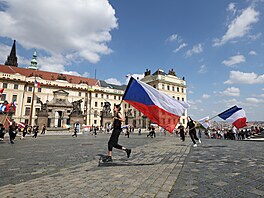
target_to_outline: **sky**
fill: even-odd
[[[13,39],[17,41],[17,53],[19,67],[28,67],[34,51],[36,49],[39,69],[99,79],[107,82],[120,85],[128,83],[126,77],[129,74],[141,77],[146,69],[150,69],[152,73],[161,68],[166,72],[173,68],[179,78],[185,77],[187,85],[187,100],[190,105],[188,112],[195,120],[208,116],[212,117],[235,105],[244,108],[248,121],[264,121],[264,115],[264,0],[247,0],[243,1],[211,0],[109,0],[55,0],[51,1],[29,0],[25,1],[17,0],[0,0],[0,62],[4,63],[13,43]]]

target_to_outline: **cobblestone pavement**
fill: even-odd
[[[113,164],[98,166],[98,159],[94,158],[96,153],[106,153],[106,145],[109,135],[100,134],[97,138],[90,136],[84,136],[73,139],[67,136],[48,136],[37,139],[29,138],[25,140],[17,140],[14,146],[6,143],[0,145],[2,153],[0,162],[1,166],[1,181],[4,177],[0,190],[0,197],[106,197],[168,197],[169,194],[181,170],[184,161],[190,150],[190,143],[188,142],[181,144],[179,138],[172,136],[163,137],[159,136],[155,139],[147,138],[143,136],[132,135],[130,139],[120,136],[120,143],[132,147],[132,157],[127,159],[124,152],[114,150]]]
[[[246,198],[264,197],[264,142],[248,141],[210,140],[203,140],[202,144],[196,148],[192,148],[184,163],[182,170],[177,180],[169,197],[191,197],[195,198],[210,197],[218,197],[229,198],[233,197]]]

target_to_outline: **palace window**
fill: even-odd
[[[13,95],[12,97],[12,101],[17,101],[17,95]]]
[[[30,107],[26,107],[25,112],[25,116],[31,115],[30,114]]]
[[[32,92],[33,88],[32,87],[28,87],[28,91],[31,92]]]
[[[8,83],[3,83],[3,88],[7,88],[8,87]]]
[[[38,88],[38,92],[41,92],[42,90],[42,88]]]
[[[14,89],[18,89],[18,84],[14,84]]]
[[[184,98],[182,98],[182,101],[184,101]]]
[[[95,107],[97,107],[98,103],[96,101],[95,103]]]
[[[31,103],[31,97],[27,97],[27,103]]]
[[[82,96],[82,93],[81,92],[77,93],[80,95],[78,96]]]
[[[184,88],[182,88],[182,93],[184,93]]]
[[[177,87],[177,92],[179,92],[179,87]]]
[[[6,94],[2,94],[1,99],[1,101],[5,101],[6,99]]]

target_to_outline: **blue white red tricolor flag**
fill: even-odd
[[[245,111],[243,109],[236,106],[234,106],[229,109],[217,115],[221,118],[225,120],[233,125],[238,129],[247,126],[246,122],[246,118]]]
[[[40,88],[40,84],[41,83],[37,82],[37,80],[35,80],[34,85],[35,87]]]
[[[160,92],[151,86],[143,82],[137,80],[131,77],[123,97],[123,100],[130,104],[135,108],[141,112],[146,116],[153,122],[160,126],[166,130],[172,133],[176,126],[180,118],[189,106],[189,104],[183,101],[179,101],[164,93]]]

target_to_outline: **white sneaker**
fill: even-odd
[[[200,139],[197,141],[201,144],[202,143]]]
[[[197,144],[194,144],[193,147],[197,147]]]

